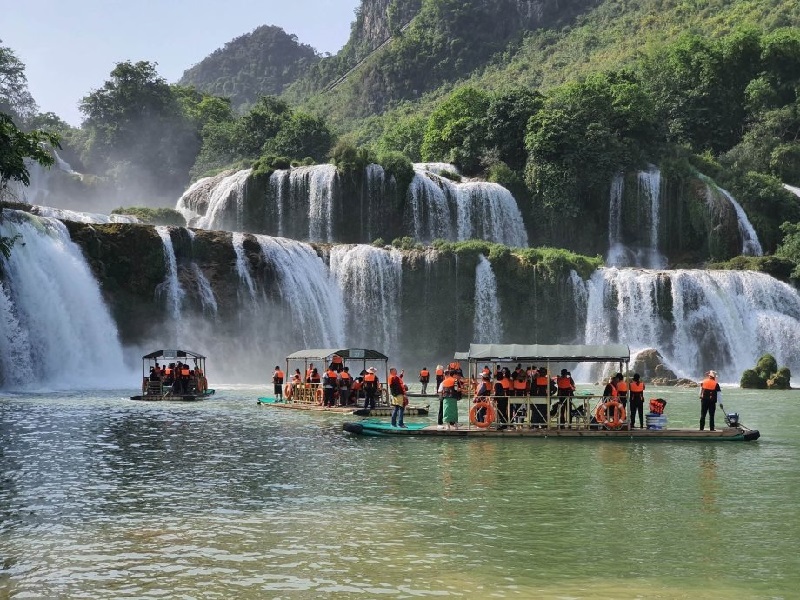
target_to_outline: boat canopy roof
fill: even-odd
[[[346,360],[378,360],[389,361],[387,356],[375,350],[351,348],[349,349],[307,349],[297,351],[287,356],[287,360],[325,359],[335,354]]]
[[[143,356],[143,360],[162,358],[186,358],[205,359],[206,357],[198,353],[187,350],[169,349],[157,350]]]
[[[630,351],[628,346],[623,344],[599,345],[549,345],[491,344],[471,344],[468,354],[468,360],[475,361],[481,360],[492,361],[524,361],[528,362],[546,360],[562,362],[608,362],[615,361],[630,362]]]
[[[458,361],[465,360],[465,361],[469,359],[469,351],[465,352],[455,352],[454,355],[454,360]]]

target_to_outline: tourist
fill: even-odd
[[[321,382],[321,378],[316,368],[313,368],[308,378],[308,382],[312,384],[320,384]]]
[[[643,393],[645,388],[645,384],[640,379],[639,373],[634,373],[633,378],[629,385],[630,395],[629,401],[630,403],[630,427],[633,428],[635,423],[637,412],[639,416],[640,428],[644,428],[643,421],[643,410],[644,400]]]
[[[337,373],[341,373],[343,369],[344,365],[343,358],[337,354],[333,354],[331,362],[329,368],[337,372]]]
[[[567,369],[562,369],[559,376],[556,379],[557,394],[559,398],[559,425],[564,425],[567,421],[572,422],[571,408],[572,410],[571,397],[574,395],[575,385],[573,378]]]
[[[511,387],[510,381],[507,377],[504,369],[500,369],[497,373],[494,389],[497,411],[497,419],[500,424],[499,429],[506,429],[508,421],[508,394]]]
[[[427,367],[423,367],[423,368],[420,372],[419,380],[422,385],[422,389],[421,393],[423,396],[427,395],[427,387],[429,383],[430,377],[430,373]]]
[[[338,374],[331,366],[325,373],[322,380],[323,398],[323,406],[330,407],[334,407],[336,403],[335,397],[338,390]]]
[[[617,390],[616,386],[617,382],[617,375],[610,377],[607,383],[604,388],[602,395],[603,395],[603,401],[606,402],[614,400],[617,400]]]
[[[312,373],[317,370],[314,367],[313,363],[310,363],[306,371],[306,380],[305,378],[306,383],[311,383],[311,377]]]
[[[453,369],[445,372],[445,376],[441,385],[440,395],[442,399],[443,409],[443,422],[447,423],[446,427],[448,430],[452,428],[458,428],[458,407],[457,403],[461,396],[461,385],[458,376],[458,369]]]
[[[405,386],[401,378],[398,374],[396,368],[392,367],[389,372],[388,383],[389,390],[391,397],[391,403],[393,408],[391,416],[391,423],[393,427],[406,428],[404,421],[405,397]]]
[[[627,408],[628,396],[628,385],[622,373],[618,372],[616,375],[617,381],[616,385],[617,393],[617,397],[620,402],[624,408]]]
[[[349,372],[349,367],[344,366],[342,371],[339,375],[339,404],[342,406],[346,406],[349,404],[349,400],[353,379]]]
[[[437,365],[435,373],[436,379],[436,390],[438,391],[439,388],[444,378],[444,369],[442,365]]]
[[[283,399],[283,393],[284,373],[279,366],[275,366],[272,380],[274,387],[274,395],[277,400],[282,401]]]
[[[477,387],[475,396],[473,402],[475,403],[489,400],[492,392],[491,379],[491,374],[484,372],[481,376],[481,380]],[[476,412],[475,418],[477,422],[484,422],[486,415],[486,408],[479,408]]]
[[[547,376],[547,370],[544,368],[539,368],[536,374],[535,381],[535,395],[540,397],[547,396],[547,393],[549,384],[549,380]]]
[[[701,406],[700,431],[704,430],[706,415],[707,413],[709,417],[709,426],[711,431],[715,431],[714,417],[718,394],[721,390],[717,380],[717,374],[713,369],[707,373],[706,378],[702,381],[700,394]]]
[[[376,394],[377,396],[379,382],[376,374],[377,370],[373,367],[371,367],[364,373],[363,384],[363,388],[365,395],[365,399],[364,408],[372,410],[376,408]]]

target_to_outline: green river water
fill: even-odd
[[[302,413],[257,406],[256,399],[266,388],[217,387],[217,396],[200,403],[145,403],[128,400],[133,390],[2,396],[0,406],[0,598],[406,598],[424,596],[482,598],[800,598],[800,509],[800,392],[723,391],[725,409],[739,411],[743,423],[762,432],[759,442],[617,442],[593,440],[485,440],[353,437],[340,431],[344,416]],[[699,412],[696,390],[660,390],[646,395],[666,397],[669,426],[696,426]]]

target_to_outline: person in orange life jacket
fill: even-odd
[[[540,368],[536,373],[534,382],[535,396],[547,396],[549,381],[547,375],[547,370],[544,368]]]
[[[363,387],[365,395],[364,409],[376,409],[376,394],[377,396],[379,382],[376,373],[376,368],[372,367],[365,372],[363,382]]]
[[[421,392],[423,396],[427,394],[427,387],[429,383],[430,379],[430,373],[427,367],[423,367],[423,368],[420,372],[420,376],[419,380],[422,385],[422,392]]]
[[[701,404],[700,431],[704,430],[706,415],[708,413],[710,430],[714,432],[715,428],[714,417],[718,394],[721,390],[717,380],[717,373],[711,369],[701,384],[700,396]]]
[[[341,373],[344,365],[342,357],[336,354],[332,355],[331,363],[329,368],[337,372],[337,373]]]
[[[181,393],[185,394],[189,393],[189,383],[191,375],[190,369],[188,364],[181,364],[180,372],[181,389]]]
[[[272,380],[274,387],[274,395],[276,399],[281,400],[283,399],[283,393],[284,373],[279,366],[276,366],[274,371]]]
[[[316,368],[313,368],[308,378],[308,383],[317,384],[321,383],[321,378]]]
[[[349,403],[350,392],[353,383],[353,379],[349,372],[349,367],[345,366],[339,375],[339,404],[346,407]]]
[[[307,383],[311,383],[311,379],[312,373],[316,370],[314,367],[313,363],[309,363],[309,366],[306,371],[305,378],[305,382]]]
[[[571,402],[570,398],[574,396],[575,384],[573,379],[567,369],[562,369],[559,376],[556,379],[557,394],[559,398],[558,405],[560,411],[559,418],[559,423],[564,425],[567,421],[572,422],[571,407]]]
[[[616,387],[618,395],[618,399],[623,407],[627,408],[628,396],[628,385],[622,373],[618,372],[616,375],[617,380]]]
[[[510,381],[506,374],[506,369],[502,369],[498,371],[494,387],[494,393],[496,404],[497,419],[499,424],[499,429],[506,429],[508,421],[508,397],[511,387]]]
[[[393,427],[407,428],[404,424],[404,414],[405,404],[404,400],[405,388],[402,378],[398,375],[397,368],[390,368],[387,384],[388,384],[392,406],[391,423]]]
[[[604,401],[617,400],[617,391],[616,386],[617,380],[616,376],[609,377],[609,379],[602,393]]]
[[[491,375],[490,372],[484,372],[481,376],[481,380],[478,384],[473,402],[485,401],[488,400],[492,393]],[[485,418],[486,408],[479,408],[476,412],[476,420],[479,422],[483,422]]]
[[[443,419],[447,424],[448,429],[458,426],[458,413],[457,402],[461,397],[461,386],[458,374],[459,369],[453,369],[445,372],[445,377],[440,387],[439,392],[443,402]]]
[[[640,376],[638,373],[634,373],[633,378],[629,385],[630,396],[629,400],[630,404],[630,425],[632,429],[638,412],[639,417],[640,428],[644,428],[643,421],[644,392],[645,388],[645,384],[640,381]]]
[[[485,365],[483,369],[481,374],[484,375],[489,375],[490,379],[491,377],[491,370],[489,366],[490,365]]]
[[[437,392],[444,378],[444,369],[442,365],[437,365],[435,373],[436,388]]]
[[[336,403],[336,399],[335,397],[338,390],[338,373],[334,370],[329,368],[325,373],[322,380],[323,398],[323,406],[333,407]]]

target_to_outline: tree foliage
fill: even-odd
[[[9,115],[20,123],[24,123],[38,112],[38,108],[28,89],[27,78],[25,74],[25,66],[10,48],[0,45],[0,112]]]

